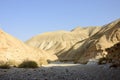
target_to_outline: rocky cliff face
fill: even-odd
[[[43,61],[43,65],[45,62],[46,64],[46,57],[47,59],[46,55],[47,56],[46,54],[48,54],[44,51],[39,49],[39,50],[32,47],[30,47],[25,44],[19,40],[15,38],[1,30],[0,31],[0,63],[10,63],[10,65],[16,66],[23,62],[25,60],[29,60],[34,61],[39,64],[42,64],[42,63],[40,63],[40,60],[44,60]]]
[[[69,32],[70,31],[64,31],[50,32],[41,34],[34,37],[27,41],[26,40],[26,44],[27,44],[36,48],[42,49],[48,52],[49,53],[57,55],[58,59],[62,61],[74,61],[80,63],[85,63],[90,60],[95,59],[99,59],[106,56],[107,55],[107,51],[106,53],[105,49],[110,47],[119,42],[120,42],[120,20],[117,20],[101,27],[90,27],[82,28],[78,27],[74,29]]]

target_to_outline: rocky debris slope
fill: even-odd
[[[38,62],[38,65],[46,63],[47,54],[44,50],[40,50],[39,48],[39,50],[32,47],[30,47],[19,40],[15,38],[1,30],[0,31],[0,65],[4,64],[3,63],[7,64],[5,63],[9,64],[8,63],[13,66],[16,66],[26,60],[30,61],[28,60],[35,61],[37,64]]]

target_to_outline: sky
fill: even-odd
[[[36,35],[46,32],[56,31],[61,30],[70,30],[78,26],[82,27],[91,26],[101,26],[106,24],[110,22],[120,18],[120,0],[0,0],[0,28],[6,32],[19,39],[23,41],[25,41]]]

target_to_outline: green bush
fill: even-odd
[[[19,68],[38,68],[38,64],[34,61],[25,61],[21,63],[18,67]]]
[[[1,64],[0,67],[2,69],[9,69],[10,67],[10,65],[6,63],[5,64]]]

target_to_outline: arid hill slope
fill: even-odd
[[[47,54],[44,50],[40,50],[39,48],[39,50],[32,47],[30,47],[25,44],[19,40],[15,38],[1,30],[0,31],[0,62],[3,63],[10,63],[11,65],[15,65],[14,66],[19,64],[25,60],[30,60],[35,61],[39,64],[43,64],[41,62],[43,59],[43,63],[46,62],[47,57],[46,53]]]
[[[29,44],[27,45],[32,46],[36,48],[42,49],[46,51],[50,54],[56,54],[60,60],[64,59],[65,57],[65,60],[70,60],[70,61],[76,59],[74,58],[75,54],[73,53],[77,52],[74,50],[79,48],[79,45],[80,47],[83,43],[83,42],[91,36],[93,35],[101,29],[101,27],[92,27],[82,28],[78,27],[70,31],[63,31],[49,32],[38,35],[34,37],[27,41],[26,40],[26,44]],[[74,45],[76,45],[79,41],[80,43],[80,44],[74,47]],[[70,52],[68,54],[67,52],[70,50]],[[75,48],[71,50],[70,49],[72,48]],[[64,55],[66,56],[61,56]],[[66,58],[67,56],[67,59]]]
[[[82,62],[82,61],[84,62],[89,60],[90,59],[98,59],[102,57],[105,57],[107,55],[107,51],[106,53],[105,49],[110,47],[119,42],[120,42],[120,20],[115,20],[117,21],[114,21],[102,27],[97,33],[86,40],[80,49],[79,54],[78,52],[77,56],[81,54],[82,53],[84,53],[80,56],[76,58],[77,62]]]
[[[106,53],[105,49],[110,47],[119,42],[120,42],[120,19],[117,20],[112,22],[108,24],[101,27],[90,27],[82,28],[78,27],[74,29],[69,32],[70,31],[60,31],[44,33],[39,35],[35,36],[25,43],[36,48],[42,49],[48,52],[49,53],[56,54],[60,61],[74,61],[80,63],[85,63],[89,61],[90,60],[99,59],[106,56],[107,55],[107,51]]]

